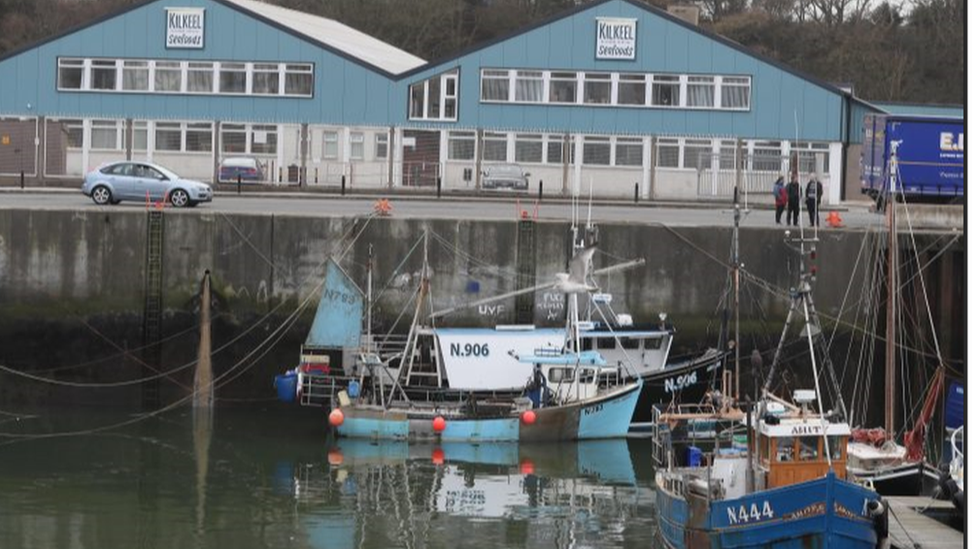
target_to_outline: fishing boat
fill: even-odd
[[[580,440],[626,436],[643,382],[631,374],[623,375],[620,366],[611,366],[596,350],[584,351],[580,349],[578,294],[592,291],[585,281],[591,273],[593,248],[578,252],[570,262],[570,272],[560,277],[559,288],[566,293],[569,305],[566,332],[570,337],[553,345],[536,348],[526,354],[519,354],[513,349],[503,354],[533,368],[532,385],[524,388],[519,396],[464,396],[457,399],[412,399],[403,385],[414,374],[413,361],[418,355],[418,324],[429,290],[428,266],[425,258],[414,317],[401,360],[394,372],[374,355],[363,353],[360,364],[361,381],[338,393],[338,405],[330,414],[330,422],[339,436],[355,438],[459,441],[478,442]]]
[[[862,293],[869,298],[882,293],[876,290],[881,281],[885,281],[885,311],[884,360],[885,364],[884,427],[855,429],[848,445],[849,471],[853,478],[872,484],[875,490],[884,495],[933,495],[939,483],[941,473],[925,459],[924,443],[939,400],[943,395],[946,367],[943,362],[929,308],[916,314],[927,315],[932,330],[936,365],[928,383],[927,393],[911,428],[904,432],[904,445],[897,443],[896,408],[896,393],[909,394],[902,385],[907,384],[907,379],[899,381],[897,361],[908,354],[896,348],[909,349],[916,347],[902,340],[900,316],[907,313],[901,291],[903,284],[901,272],[906,266],[900,259],[896,213],[899,206],[898,196],[901,191],[898,163],[897,143],[893,143],[889,163],[886,170],[891,185],[879,203],[887,205],[885,218],[887,242],[887,249],[884,255],[879,254],[878,268],[866,270],[867,289]],[[867,421],[867,402],[871,397],[869,373],[860,377],[864,384],[855,386],[852,396],[852,408],[859,411],[859,421]],[[927,358],[918,352],[911,357],[913,370],[925,366]],[[908,267],[921,269],[916,252],[908,261]],[[873,361],[873,352],[868,352],[861,366],[869,369]],[[924,284],[918,283],[923,302],[928,302]],[[902,402],[903,406],[914,407],[914,403]],[[862,398],[858,406],[855,401]]]
[[[663,540],[668,547],[681,548],[715,547],[766,548],[818,547],[876,547],[884,532],[886,509],[877,493],[847,478],[847,443],[851,430],[843,414],[834,409],[841,400],[836,393],[832,409],[825,409],[819,383],[823,368],[814,357],[812,336],[816,333],[811,292],[812,274],[804,273],[794,295],[794,303],[801,305],[813,372],[814,389],[794,391],[789,399],[776,396],[768,388],[776,366],[776,360],[756,401],[742,406],[732,391],[738,392],[738,370],[722,372],[721,385],[700,404],[682,404],[655,408],[654,452],[659,520]],[[736,199],[733,238],[737,240],[740,214]],[[701,435],[701,425],[707,425],[705,439]],[[733,267],[738,269],[738,257],[733,257]],[[802,257],[804,241],[800,239]]]

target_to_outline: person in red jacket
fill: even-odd
[[[781,220],[783,212],[787,204],[787,195],[783,178],[781,175],[774,184],[773,188],[773,192],[775,207],[775,220],[776,224],[781,224]]]

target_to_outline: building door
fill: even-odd
[[[408,187],[431,186],[436,186],[440,171],[441,162],[440,155],[440,131],[404,130],[403,135],[403,185]]]

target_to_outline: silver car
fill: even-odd
[[[94,202],[99,205],[116,204],[123,200],[142,201],[167,201],[175,207],[193,207],[199,203],[212,201],[213,194],[210,186],[202,182],[185,179],[163,166],[146,162],[122,161],[104,165],[86,175],[81,189],[84,195],[91,197]]]
[[[482,189],[511,189],[524,191],[528,189],[528,179],[530,174],[524,171],[519,165],[511,164],[494,164],[486,167],[483,171]]]

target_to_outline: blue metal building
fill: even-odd
[[[632,0],[598,0],[447,59],[427,62],[339,23],[254,0],[151,0],[0,58],[0,132],[9,146],[0,145],[0,176],[24,171],[38,178],[76,177],[105,161],[124,157],[170,163],[201,179],[214,179],[222,159],[247,155],[263,161],[269,181],[333,186],[344,176],[353,187],[431,185],[440,178],[446,188],[480,187],[482,175],[497,164],[515,164],[549,192],[593,191],[594,195],[688,198],[726,195],[738,176],[741,186],[764,197],[773,180],[795,163],[802,179],[814,173],[825,183],[830,203],[856,196],[858,185],[843,173],[857,163],[860,119],[880,109],[837,87],[802,74],[666,12]]]

